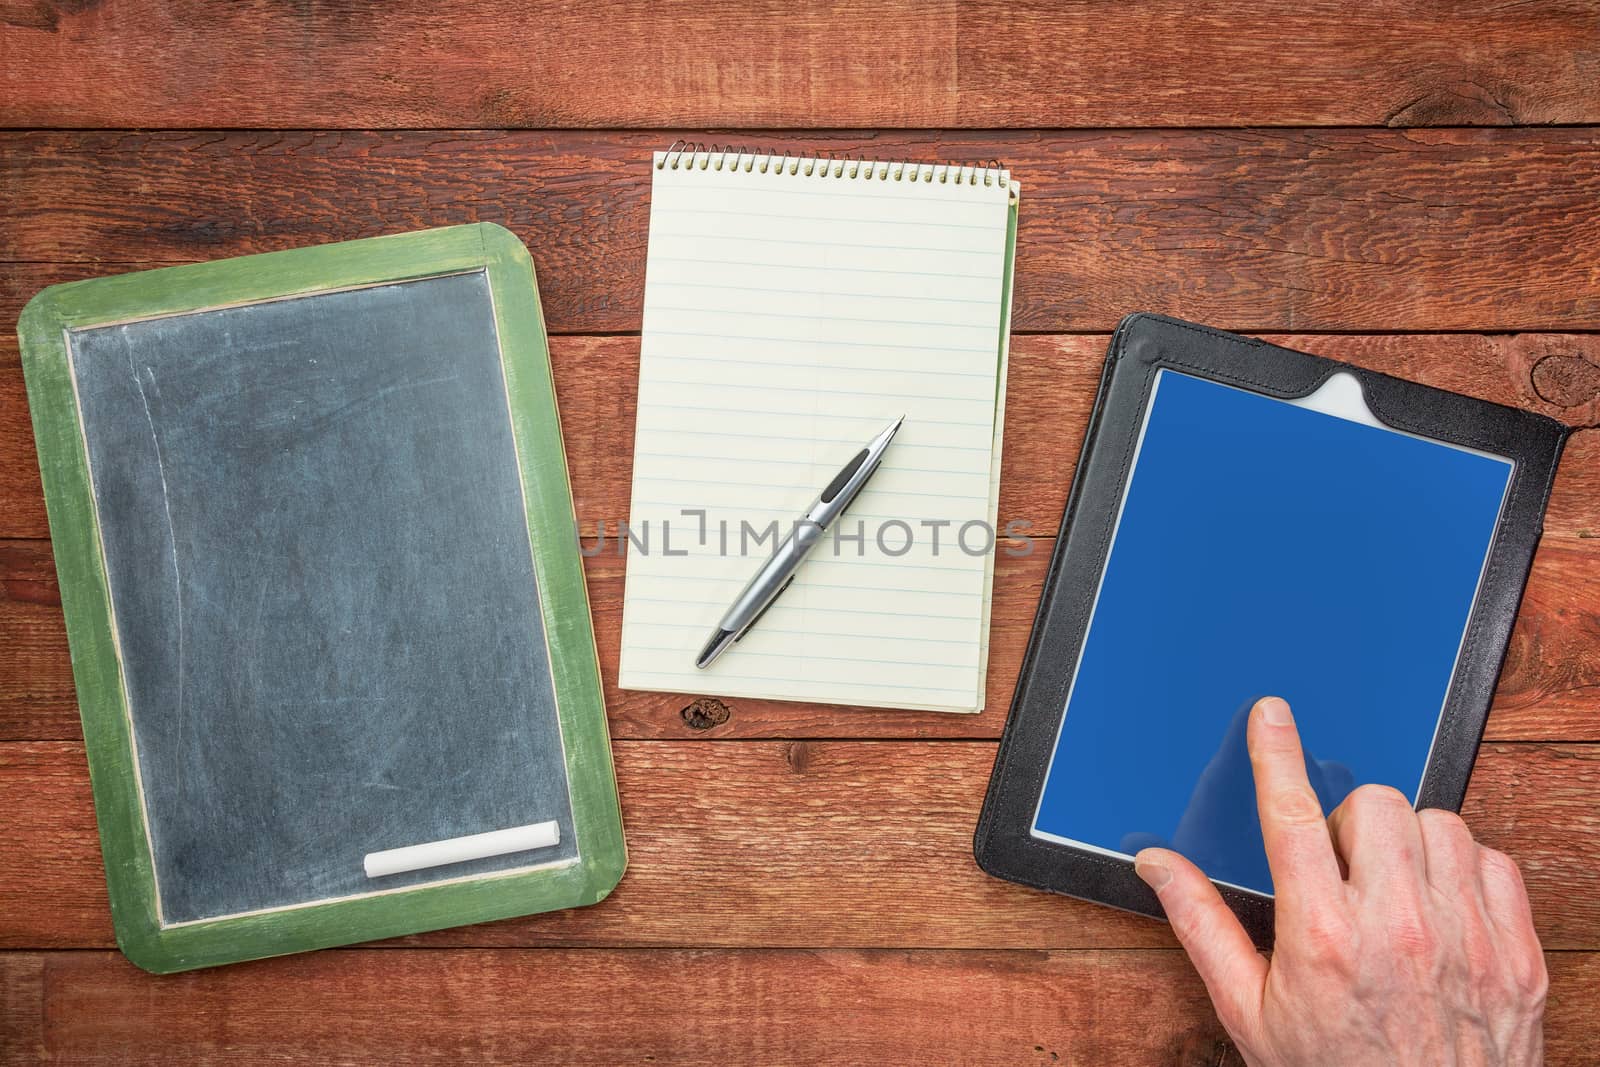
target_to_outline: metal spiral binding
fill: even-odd
[[[913,161],[872,161],[857,156],[843,157],[821,156],[809,157],[793,156],[786,150],[780,155],[770,151],[751,151],[744,145],[709,145],[679,139],[655,160],[655,169],[742,170],[747,173],[754,173],[840,179],[916,182],[975,186],[980,185],[1008,188],[1009,172],[998,160],[971,162],[921,163]]]

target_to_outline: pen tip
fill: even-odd
[[[713,636],[695,661],[695,666],[699,669],[706,669],[737,637],[737,631],[731,631],[719,628],[717,634]]]

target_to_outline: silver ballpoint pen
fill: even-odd
[[[720,621],[718,628],[696,660],[696,667],[704,669],[748,631],[794,579],[795,572],[830,524],[842,514],[876,471],[888,447],[905,419],[904,414],[849,460],[822,491],[751,580]]]

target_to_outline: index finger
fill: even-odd
[[[1259,818],[1279,911],[1293,913],[1317,902],[1338,897],[1344,887],[1322,807],[1308,779],[1301,743],[1289,706],[1282,698],[1268,697],[1257,702],[1250,715],[1247,738],[1254,776]]]

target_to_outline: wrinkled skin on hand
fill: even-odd
[[[1305,1065],[1530,1065],[1542,1063],[1542,1018],[1549,979],[1520,873],[1508,856],[1478,845],[1458,815],[1438,810],[1414,811],[1401,792],[1371,784],[1354,790],[1326,820],[1310,783],[1291,711],[1284,701],[1270,696],[1254,705],[1248,723],[1248,744],[1260,821],[1276,894],[1275,947],[1269,959],[1260,954],[1201,869],[1173,851],[1150,847],[1136,856],[1136,871],[1158,894],[1177,935],[1206,985],[1221,1022],[1252,1067],[1301,1067]]]

